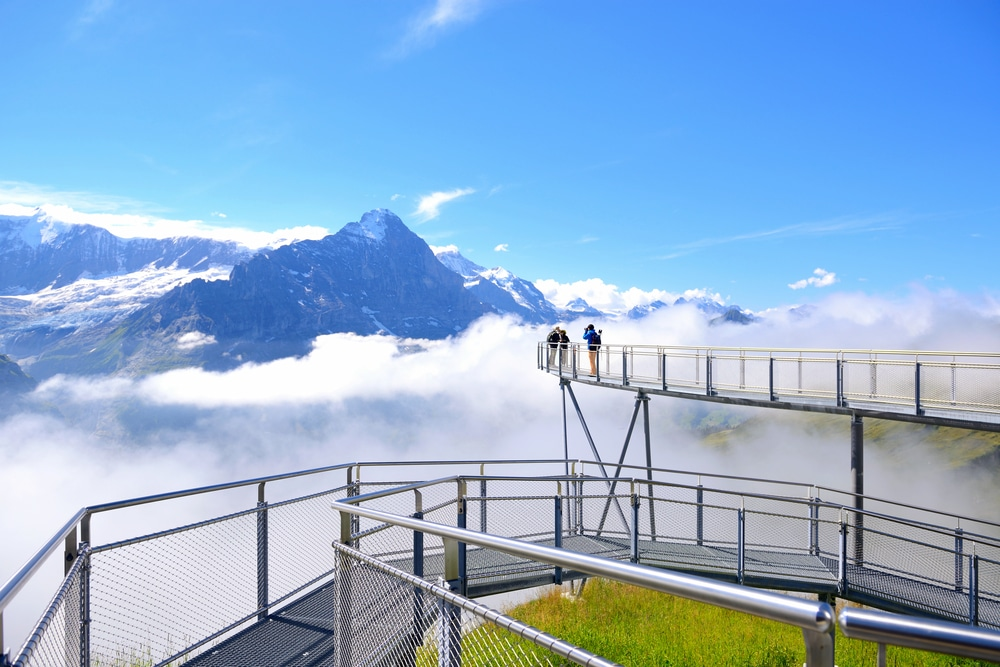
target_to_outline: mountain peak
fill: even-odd
[[[360,221],[349,223],[344,227],[344,231],[354,236],[369,239],[379,244],[384,240],[388,230],[393,227],[404,226],[400,218],[388,209],[378,208],[363,214]]]

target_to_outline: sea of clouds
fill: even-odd
[[[548,330],[490,315],[460,334],[444,341],[407,341],[385,336],[330,335],[317,338],[310,355],[221,372],[182,369],[140,378],[87,378],[60,376],[43,382],[18,411],[0,420],[0,527],[5,547],[0,553],[0,581],[12,574],[81,506],[345,462],[380,461],[561,458],[563,453],[562,399],[557,379],[536,369],[536,347]],[[597,322],[608,344],[638,344],[1000,351],[1000,309],[995,301],[916,289],[898,300],[841,292],[813,305],[807,317],[777,310],[751,326],[711,326],[692,306],[664,309],[641,321]],[[786,414],[754,437],[722,449],[707,447],[673,418],[693,401],[653,397],[650,404],[653,464],[657,467],[793,480],[845,489],[851,489],[848,418],[840,434],[819,436],[798,425],[803,416]],[[866,493],[877,496],[997,519],[993,472],[949,469],[938,454],[914,439],[912,466],[886,461],[876,448],[866,451]],[[574,390],[603,459],[618,459],[635,401],[630,392],[579,386]],[[570,405],[569,452],[572,458],[591,458],[589,447]],[[634,437],[627,462],[643,463],[642,437]],[[586,321],[564,323],[574,341],[580,339]],[[250,491],[237,502],[249,507],[255,499]],[[184,515],[165,518],[183,524]]]

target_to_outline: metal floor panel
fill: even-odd
[[[279,611],[265,621],[256,624],[184,663],[185,667],[312,667],[331,663],[334,649],[334,610],[334,583],[330,583]]]

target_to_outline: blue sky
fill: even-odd
[[[63,204],[78,210],[264,231],[307,225],[334,231],[374,207],[389,207],[432,245],[456,245],[468,258],[487,266],[501,265],[526,279],[567,283],[598,277],[623,289],[706,290],[752,309],[817,300],[838,291],[900,296],[920,287],[996,296],[995,258],[1000,242],[1000,2],[923,2],[569,2],[560,0],[344,2],[53,0],[2,0],[0,4],[0,75],[6,94],[0,109],[0,203]]]

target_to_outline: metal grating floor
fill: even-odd
[[[184,663],[187,667],[307,667],[330,663],[334,648],[333,583],[329,583],[269,617]],[[967,623],[968,594],[902,576],[851,566],[848,571],[849,591],[840,597],[891,611]],[[815,555],[748,550],[745,556],[744,583],[775,589],[823,594],[837,593],[837,560]],[[554,567],[471,546],[467,551],[468,595],[472,598],[552,583]],[[735,549],[656,541],[639,541],[641,564],[735,582],[737,557]],[[619,560],[628,560],[630,552],[627,539],[574,535],[563,537],[563,549]],[[1000,600],[980,599],[979,614],[983,627],[1000,628]],[[425,578],[434,579],[443,574],[443,556],[428,556],[425,560]],[[394,566],[412,573],[412,561],[408,558],[390,562]],[[583,577],[579,572],[563,572],[565,580]],[[534,540],[538,543],[553,546],[553,540]]]

